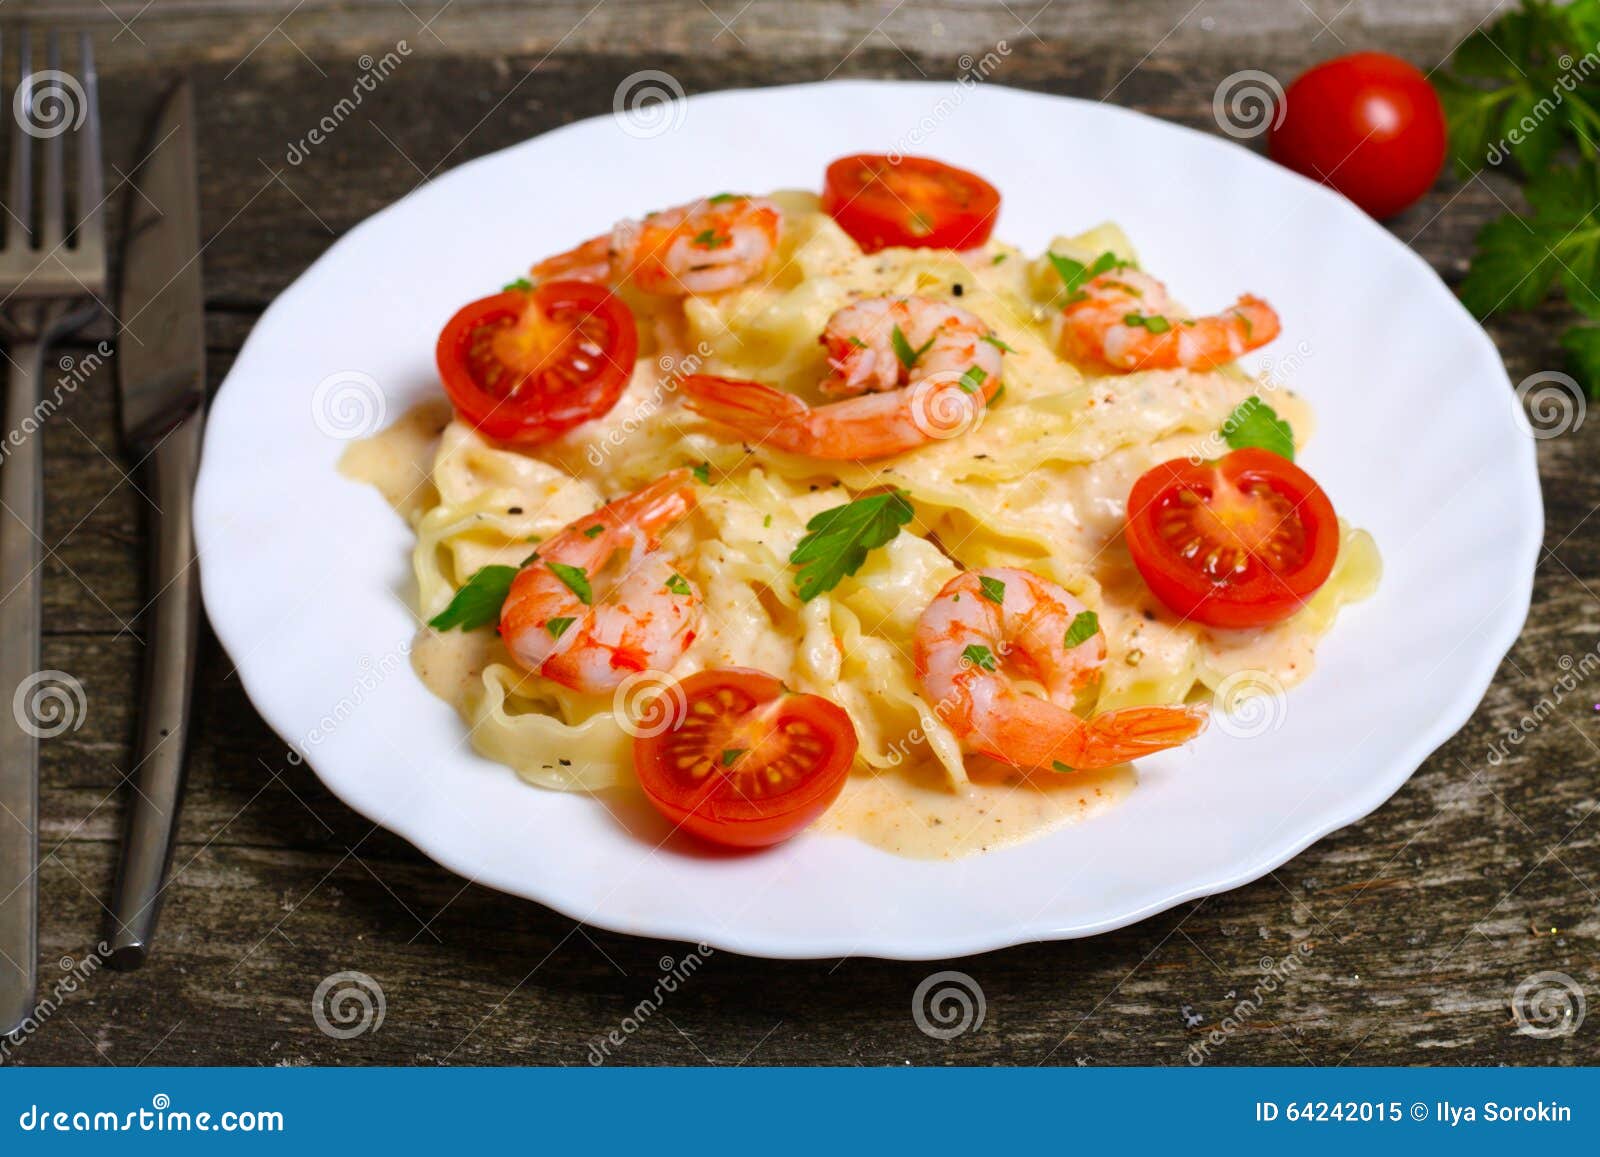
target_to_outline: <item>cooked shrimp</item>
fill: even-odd
[[[1060,343],[1061,353],[1080,363],[1104,365],[1118,371],[1184,368],[1201,371],[1223,365],[1275,339],[1281,330],[1277,314],[1264,300],[1247,294],[1221,314],[1191,318],[1176,312],[1161,281],[1133,269],[1115,269],[1098,275],[1084,285],[1079,296],[1062,309]]]
[[[824,394],[849,396],[845,400],[814,407],[794,395],[757,383],[704,375],[691,376],[682,382],[691,410],[730,426],[748,439],[769,443],[785,451],[825,459],[868,459],[903,452],[933,440],[956,437],[975,427],[1001,384],[1003,356],[988,326],[972,313],[940,300],[912,297],[866,299],[840,309],[830,319],[820,340],[827,347],[832,374],[819,385]]]
[[[613,689],[634,671],[670,669],[694,638],[701,611],[701,593],[658,548],[661,536],[695,506],[696,496],[689,470],[676,470],[645,487],[571,523],[543,543],[514,579],[500,614],[500,632],[512,655],[524,666],[578,691],[601,692]],[[614,577],[601,588],[606,569],[618,552],[625,552]]]
[[[775,250],[781,230],[782,214],[778,207],[768,199],[725,194],[647,215],[643,220],[621,220],[609,235],[593,238],[572,250],[537,263],[531,271],[536,280],[571,278],[620,284],[629,283],[642,292],[662,296],[713,294],[735,288],[758,276]]]
[[[1081,619],[1088,609],[1067,591],[1026,569],[989,568],[962,573],[944,586],[922,614],[914,635],[914,667],[924,696],[969,749],[1018,767],[1101,768],[1141,757],[1188,742],[1203,729],[1207,716],[1201,707],[1126,707],[1085,718],[1072,709],[1078,694],[1098,678],[1106,656],[1105,638],[1093,619]],[[1012,673],[1043,685],[1045,696],[1027,693],[1014,683]]]

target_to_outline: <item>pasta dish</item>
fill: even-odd
[[[993,237],[1001,195],[980,177],[930,159],[856,155],[830,165],[821,192],[723,193],[623,222],[456,313],[437,340],[443,394],[347,452],[342,469],[377,486],[414,528],[418,631],[412,663],[429,688],[459,709],[475,750],[545,789],[643,792],[669,830],[728,847],[769,847],[802,831],[847,833],[899,854],[946,858],[1004,845],[1093,813],[1135,788],[1134,760],[1184,745],[1204,730],[1215,694],[1246,679],[1278,690],[1304,679],[1341,606],[1375,590],[1380,568],[1372,538],[1347,523],[1293,457],[1313,430],[1310,407],[1274,374],[1254,377],[1235,363],[1280,334],[1270,304],[1247,294],[1212,315],[1184,310],[1115,225],[1101,225],[1029,255]]]

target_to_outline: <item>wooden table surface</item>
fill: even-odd
[[[1538,444],[1548,523],[1530,622],[1473,719],[1381,809],[1253,884],[1091,940],[1030,945],[938,966],[865,960],[774,963],[715,954],[611,1053],[617,1063],[1184,1064],[1262,980],[1262,958],[1299,962],[1258,1004],[1233,1017],[1207,1064],[1564,1064],[1600,1062],[1600,1017],[1567,1036],[1519,1034],[1512,994],[1526,978],[1553,971],[1600,995],[1600,720],[1591,654],[1600,640],[1600,421]],[[1140,3],[856,3],[843,0],[648,2],[263,4],[262,0],[73,4],[97,25],[114,177],[133,163],[138,126],[171,65],[188,67],[198,84],[210,380],[216,386],[263,308],[341,233],[437,172],[565,122],[610,111],[619,81],[643,67],[667,70],[690,92],[838,76],[955,77],[960,56],[1009,45],[995,83],[1113,101],[1216,133],[1211,98],[1222,77],[1252,67],[1286,80],[1312,61],[1359,47],[1386,47],[1432,69],[1493,5],[1492,0],[1371,3],[1217,0]],[[6,1054],[16,1064],[586,1064],[591,1040],[623,1024],[684,946],[608,934],[462,880],[341,805],[260,721],[209,635],[200,665],[190,788],[159,950],[140,973],[92,972]],[[42,969],[48,980],[78,974],[100,936],[124,801],[141,642],[146,504],[116,447],[111,374],[103,371],[69,395],[44,430],[48,486],[44,666],[74,674],[88,695],[82,726],[43,745]],[[1462,184],[1450,178],[1389,227],[1453,283],[1461,277],[1474,231],[1516,193],[1492,176]],[[983,1026],[947,1041],[920,1032],[911,1014],[914,989],[939,966],[969,973],[987,1001]],[[385,994],[382,1027],[342,1040],[320,1030],[310,1008],[320,981],[344,970],[368,974]],[[1555,339],[1565,317],[1555,307],[1490,325],[1514,381],[1560,365]],[[301,165],[287,149],[351,90],[364,54],[380,56],[405,39],[403,64]],[[1489,754],[1521,717],[1542,720],[1499,761]]]

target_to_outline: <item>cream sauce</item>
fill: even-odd
[[[937,766],[928,763],[889,771],[854,773],[847,782],[840,798],[810,830],[854,837],[883,850],[909,858],[950,860],[1015,844],[1087,818],[1114,805],[1132,791],[1137,777],[1131,765],[1062,775],[1041,771],[1027,777],[1008,768],[969,769],[970,784],[955,788]]]
[[[423,512],[438,503],[439,497],[432,481],[432,472],[441,434],[454,417],[449,401],[437,398],[413,406],[388,428],[350,445],[341,457],[338,470],[347,477],[373,485],[408,522],[413,522]]]

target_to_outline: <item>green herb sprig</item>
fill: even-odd
[[[855,574],[865,562],[869,552],[891,542],[915,515],[907,492],[896,490],[856,499],[821,512],[807,523],[806,532],[790,556],[790,563],[797,567],[796,588],[800,599],[807,601],[833,588],[846,577]]]
[[[1433,78],[1446,112],[1451,155],[1462,177],[1493,167],[1522,179],[1527,212],[1508,211],[1483,227],[1476,239],[1476,251],[1459,291],[1463,302],[1480,319],[1508,310],[1532,310],[1553,296],[1562,296],[1580,317],[1560,337],[1570,368],[1592,398],[1600,398],[1600,250],[1600,218],[1595,211],[1600,198],[1600,74],[1585,66],[1600,42],[1600,0],[1579,0],[1560,6],[1539,0],[1523,0],[1522,6],[1479,28],[1456,49],[1445,70]]]
[[[1294,461],[1294,440],[1291,426],[1257,395],[1252,395],[1234,409],[1223,425],[1222,434],[1230,449],[1258,448],[1267,450]]]
[[[473,630],[497,623],[502,607],[519,568],[506,565],[488,565],[477,570],[460,589],[456,591],[447,607],[429,621],[428,625],[436,630],[443,631],[452,629]]]

